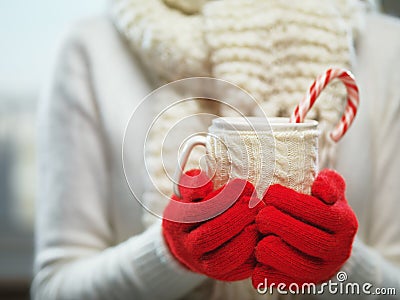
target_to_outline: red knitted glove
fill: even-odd
[[[252,276],[253,287],[257,288],[262,283],[269,287],[273,284],[285,283],[287,287],[292,283],[320,283],[328,280],[336,273],[350,256],[353,240],[358,227],[358,223],[355,215],[345,199],[345,183],[343,178],[337,173],[331,170],[323,170],[317,177],[312,186],[312,196],[299,193],[291,189],[278,185],[274,185],[269,188],[263,199],[266,207],[261,210],[256,218],[257,228],[264,236],[256,246],[255,255],[258,263]]]
[[[254,222],[256,216],[263,204],[261,201],[255,208],[249,209],[248,204],[255,188],[249,183],[239,179],[232,180],[220,189],[212,192],[212,183],[209,182],[197,188],[190,188],[190,186],[199,186],[198,181],[199,176],[191,183],[191,177],[201,174],[199,170],[190,170],[183,178],[186,188],[183,188],[182,179],[180,183],[181,200],[174,194],[173,199],[178,201],[193,202],[202,202],[222,194],[222,189],[224,197],[233,197],[237,200],[226,210],[221,214],[204,222],[194,223],[180,223],[163,219],[163,234],[170,251],[177,260],[189,269],[195,272],[204,274],[213,278],[226,281],[232,281],[244,279],[250,277],[255,266],[254,249],[258,240],[258,233]],[[241,187],[238,191],[237,185]]]

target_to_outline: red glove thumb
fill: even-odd
[[[328,204],[333,204],[337,201],[343,200],[345,193],[346,184],[342,176],[337,173],[336,171],[328,169],[324,169],[319,173],[314,182],[312,186],[312,195],[318,198],[324,202]]]

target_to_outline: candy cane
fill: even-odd
[[[353,121],[356,114],[359,103],[359,92],[353,74],[349,71],[342,69],[333,68],[327,70],[325,73],[318,76],[308,90],[306,95],[295,109],[290,119],[291,123],[295,122],[298,123],[303,122],[306,115],[311,108],[322,91],[333,79],[340,79],[346,88],[347,94],[347,105],[339,123],[336,126],[330,134],[331,138],[336,142],[344,135]]]

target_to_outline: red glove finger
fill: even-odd
[[[280,237],[288,244],[308,255],[325,259],[332,257],[332,250],[338,246],[338,242],[336,236],[294,218],[286,214],[271,206],[267,206],[259,212],[256,218],[257,229],[264,235],[268,235],[272,234]],[[342,249],[336,249],[339,251]]]
[[[313,283],[318,283],[328,279],[334,275],[336,270],[327,270],[323,267],[326,263],[322,260],[304,254],[284,242],[277,236],[270,235],[261,240],[256,247],[255,255],[258,262],[273,268],[282,273],[287,275],[296,280],[295,282],[302,281]]]
[[[229,272],[224,273],[219,276],[218,280],[227,281],[234,281],[243,280],[250,277],[253,273],[254,270],[256,266],[256,262],[254,256],[254,252],[253,254],[248,260],[238,267]]]
[[[248,205],[250,197],[244,196],[234,203],[234,205],[222,214],[200,225],[189,233],[186,241],[188,245],[193,245],[188,250],[193,252],[196,256],[213,250],[237,235],[247,226],[254,222],[256,216],[259,208],[249,210]],[[261,207],[260,203],[259,207]]]
[[[254,248],[256,247],[258,240],[258,233],[255,224],[252,224],[244,229],[242,232],[228,242],[224,244],[219,248],[209,253],[202,255],[200,259],[200,264],[201,268],[205,274],[213,278],[218,279],[225,278],[226,274],[248,263],[248,259],[253,258],[254,260]],[[252,263],[255,264],[255,259]]]
[[[298,219],[327,231],[335,232],[341,230],[342,216],[341,212],[343,210],[341,205],[328,205],[317,198],[310,195],[301,194],[289,188],[276,184],[271,186],[270,186],[263,198],[263,202],[267,205],[271,205],[284,212]]]

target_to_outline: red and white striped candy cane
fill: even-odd
[[[353,121],[356,114],[359,103],[359,92],[353,74],[347,70],[335,68],[331,68],[319,76],[317,78],[309,88],[306,95],[295,109],[290,119],[291,123],[295,122],[298,123],[303,122],[306,115],[311,108],[322,91],[333,79],[340,79],[345,86],[347,91],[347,105],[340,121],[330,134],[331,138],[336,142],[344,135]]]

